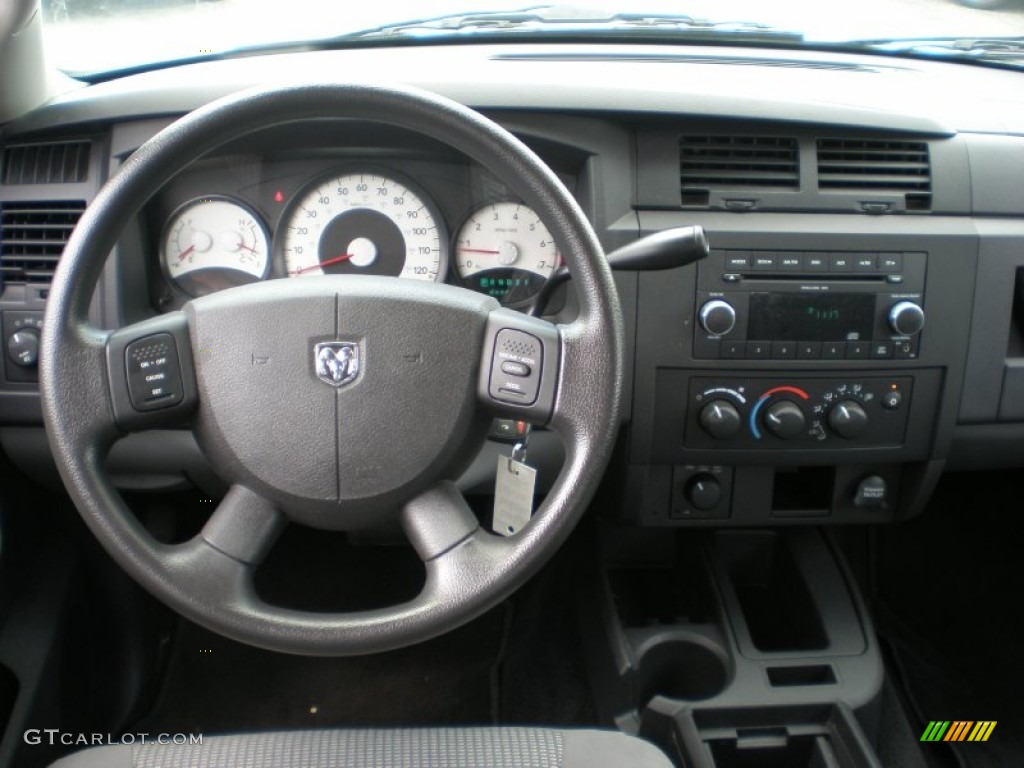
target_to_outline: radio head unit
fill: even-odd
[[[809,360],[916,359],[924,320],[924,285],[927,255],[923,253],[752,251],[716,250],[699,266],[696,322],[694,326],[694,357],[700,359],[801,359]]]

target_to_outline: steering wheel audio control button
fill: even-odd
[[[172,407],[182,401],[184,393],[176,344],[172,334],[160,333],[131,342],[125,349],[125,363],[129,394],[133,407],[140,412]]]
[[[535,402],[538,396],[543,358],[543,345],[539,338],[520,330],[505,328],[496,335],[491,366],[490,385],[489,389],[491,397],[500,402],[530,405]]]
[[[510,360],[507,360],[501,363],[501,372],[514,376],[521,377],[528,377],[531,372],[530,366],[524,363]]]

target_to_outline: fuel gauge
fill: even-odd
[[[261,280],[266,277],[269,269],[269,235],[260,217],[245,204],[225,197],[206,197],[193,199],[177,209],[166,224],[161,245],[162,263],[168,278],[186,294],[196,297],[231,287]]]

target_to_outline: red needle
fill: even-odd
[[[196,246],[194,245],[195,244],[191,245],[184,251],[179,255],[179,259],[178,263],[181,264],[188,255],[193,251],[194,251]]]
[[[250,251],[252,253],[256,253],[256,249],[254,247],[250,247],[246,245],[243,243],[239,243],[237,247],[240,248]]]
[[[320,262],[316,264],[300,268],[291,272],[292,275],[299,275],[311,270],[342,262],[352,258],[353,254],[347,253]]]
[[[459,248],[460,251],[465,252],[473,253],[490,254],[498,254],[501,252],[497,250],[476,249],[470,248]]]

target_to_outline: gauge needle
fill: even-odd
[[[184,251],[179,255],[178,263],[181,264],[188,255],[194,251],[196,246],[194,245],[195,244],[191,245]]]
[[[474,253],[489,254],[496,254],[494,255],[501,253],[497,250],[477,249],[469,248],[459,248],[458,250],[462,252]]]
[[[253,247],[248,246],[243,243],[239,242],[237,246],[238,248],[247,250],[255,254],[257,250]]]
[[[291,272],[292,275],[299,275],[311,270],[342,262],[352,258],[353,254],[347,253],[319,262],[319,263],[300,268]]]

